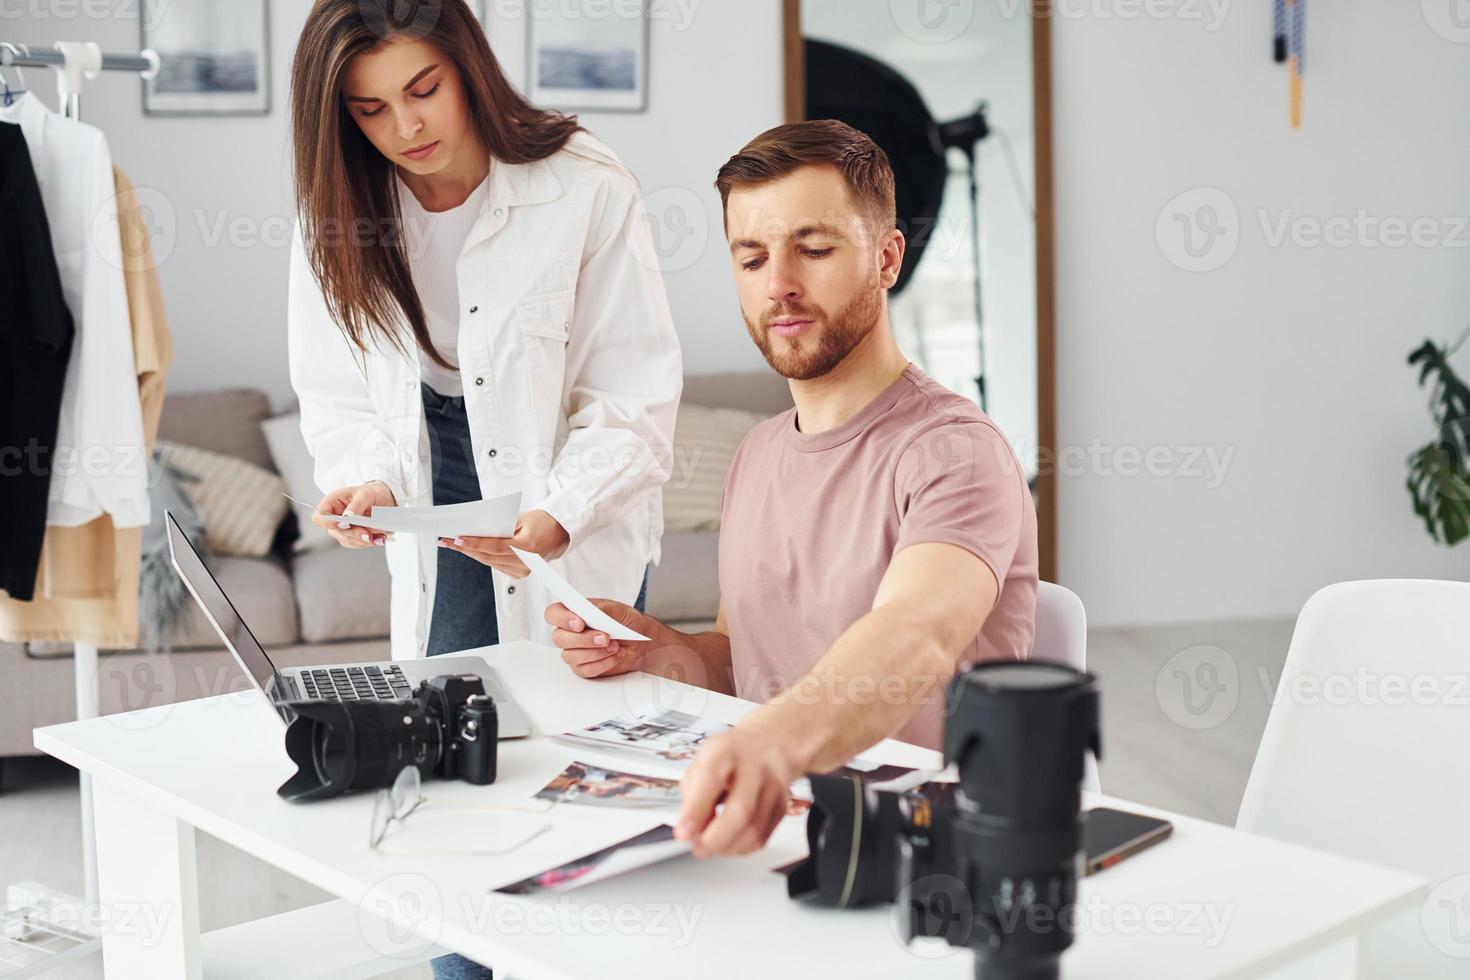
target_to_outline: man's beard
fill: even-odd
[[[784,303],[767,310],[757,325],[744,316],[748,331],[770,366],[786,379],[805,381],[824,376],[834,369],[876,326],[882,311],[882,289],[875,284],[861,290],[834,315],[829,316],[819,307]],[[785,343],[786,349],[778,352],[769,331],[770,322],[778,316],[798,316],[811,318],[816,329]]]

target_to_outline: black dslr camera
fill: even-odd
[[[906,940],[925,935],[975,949],[978,980],[1056,980],[1060,956],[1073,942],[1077,885],[1083,866],[1084,834],[1081,795],[1086,749],[1099,753],[1098,683],[1091,675],[1065,666],[1035,662],[983,664],[957,676],[949,685],[944,760],[957,766],[958,783],[927,785],[904,793],[872,790],[855,777],[810,776],[813,805],[806,824],[810,855],[788,874],[788,894],[839,908],[900,901],[898,912]]]
[[[416,766],[423,777],[459,778],[479,786],[495,782],[498,722],[495,704],[477,675],[440,675],[422,682],[408,700],[383,702],[307,700],[286,703],[293,715],[285,734],[286,749],[298,771],[276,791],[290,802],[329,798],[350,791],[389,786],[405,766]]]

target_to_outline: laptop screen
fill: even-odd
[[[165,511],[165,521],[172,564],[204,612],[221,639],[258,686],[273,702],[280,682],[274,665],[242,619],[170,512]]]

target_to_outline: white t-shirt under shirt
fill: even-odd
[[[414,284],[424,310],[432,342],[440,355],[452,364],[458,361],[457,344],[461,316],[457,272],[457,261],[469,232],[481,213],[488,190],[488,175],[459,206],[440,212],[427,212],[400,177],[398,183],[400,204],[405,224],[404,234]],[[421,379],[440,394],[455,396],[463,395],[462,380],[457,370],[449,372],[420,351]]]

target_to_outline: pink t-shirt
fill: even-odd
[[[910,363],[902,376],[858,413],[831,430],[813,434],[798,431],[795,408],[755,426],[740,445],[725,485],[719,554],[720,589],[730,637],[736,690],[742,697],[764,702],[803,676],[846,629],[871,610],[877,588],[894,555],[908,545],[945,541],[970,551],[990,566],[1000,587],[997,603],[964,658],[966,662],[1025,659],[1032,646],[1038,573],[1036,514],[1023,472],[1007,440],[977,405],[941,386]],[[943,728],[943,677],[932,680],[920,711],[895,737],[933,748],[940,747]],[[866,689],[853,685],[850,696],[884,697],[880,677]]]

